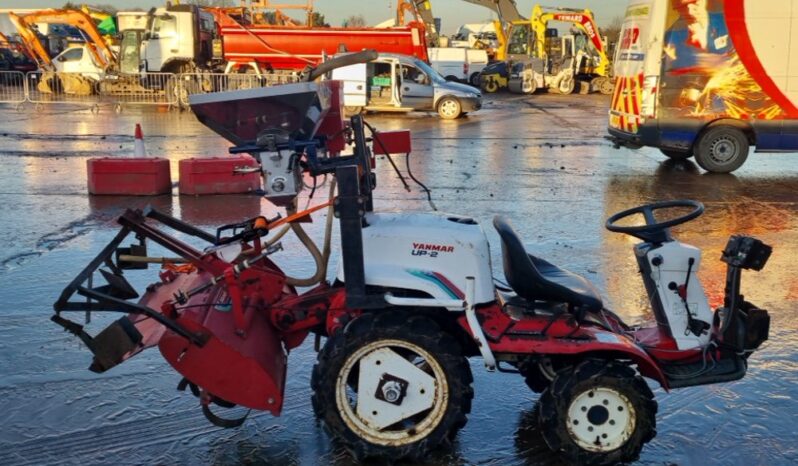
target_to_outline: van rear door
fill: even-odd
[[[661,66],[663,34],[667,2],[651,0],[632,0],[627,8],[614,61],[615,89],[611,102],[609,117],[609,129],[625,133],[636,134],[644,120],[655,116],[656,108],[656,96]]]

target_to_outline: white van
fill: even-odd
[[[721,1],[632,0],[628,6],[615,57],[615,89],[609,114],[609,133],[616,144],[634,148],[645,146],[657,147],[668,157],[678,159],[693,157],[703,169],[713,172],[732,172],[746,161],[751,144],[757,152],[798,151],[798,48],[790,37],[798,37],[798,11],[787,1]]]
[[[357,113],[363,110],[399,112],[422,111],[436,111],[443,119],[455,119],[467,113],[481,109],[481,92],[476,88],[460,83],[448,81],[426,63],[412,56],[388,53],[381,53],[375,61],[357,64],[334,69],[331,73],[331,79],[343,81],[344,85],[344,104],[348,113]]]
[[[462,82],[470,84],[474,86],[479,86],[479,77],[480,73],[488,63],[488,53],[484,50],[463,48],[447,47],[428,48],[429,63],[432,67],[448,80]]]

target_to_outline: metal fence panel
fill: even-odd
[[[172,106],[177,105],[179,98],[179,82],[177,76],[172,73],[141,73],[137,74],[108,75],[99,83],[98,90],[101,100],[119,105],[167,105]]]
[[[267,87],[282,84],[299,82],[299,76],[295,73],[274,73],[258,75],[247,73],[203,73],[188,73],[180,75],[180,104],[188,106],[188,96],[197,94]]]
[[[93,106],[103,103],[98,94],[98,80],[78,73],[65,73],[42,71],[35,71],[25,74],[25,85],[28,101],[37,104],[77,104]]]
[[[5,103],[13,103],[20,104],[24,102],[26,98],[25,85],[25,78],[24,73],[17,71],[0,71],[0,102]]]

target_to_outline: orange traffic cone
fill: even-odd
[[[147,155],[143,139],[143,136],[140,124],[137,123],[135,127],[134,153],[134,157],[147,157]]]

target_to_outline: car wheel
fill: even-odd
[[[458,99],[451,96],[443,97],[438,104],[437,110],[440,117],[444,119],[451,120],[456,119],[460,117],[462,113],[462,107]]]
[[[695,160],[704,170],[715,173],[728,173],[740,168],[747,158],[749,150],[749,143],[745,134],[740,130],[731,126],[719,125],[710,128],[702,134],[695,147]]]

